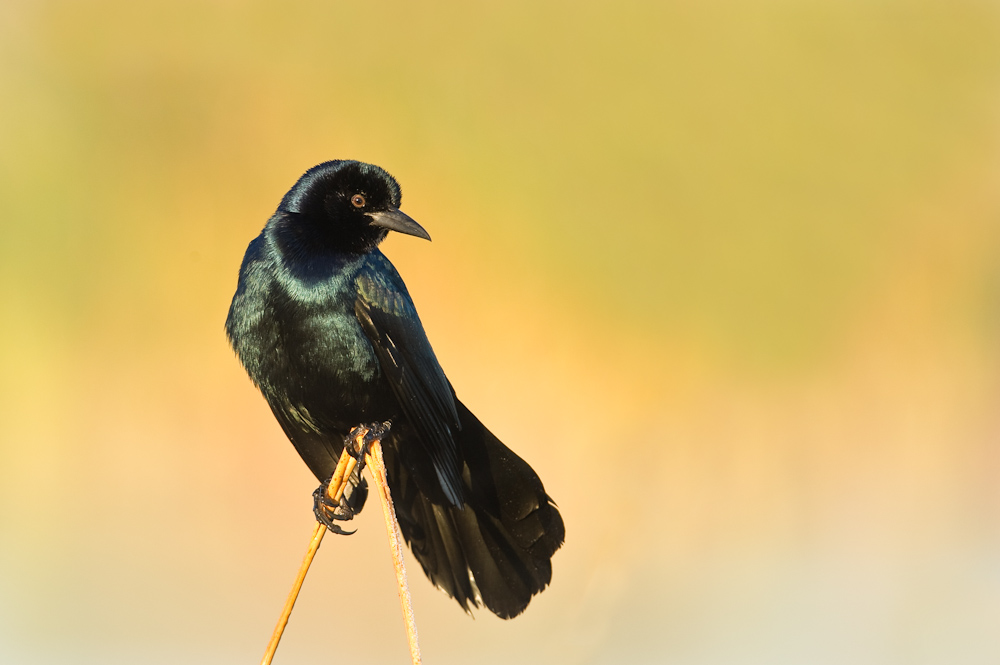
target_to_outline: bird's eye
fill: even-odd
[[[361,194],[356,194],[351,197],[351,204],[357,208],[362,208],[366,205],[366,201],[365,197]]]

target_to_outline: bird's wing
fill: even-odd
[[[451,503],[460,507],[464,504],[458,454],[454,435],[461,427],[451,386],[438,363],[404,284],[388,260],[378,252],[372,259],[381,264],[360,272],[356,279],[358,295],[355,304],[355,314],[377,355],[380,366],[407,419],[418,434],[418,439],[432,463],[442,489]]]

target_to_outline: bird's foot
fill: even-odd
[[[358,463],[357,470],[359,474],[365,467],[365,458],[372,443],[376,441],[381,441],[391,428],[391,421],[386,421],[381,423],[373,423],[366,425],[361,425],[352,429],[345,442],[345,448],[348,452]]]
[[[356,531],[344,531],[334,521],[350,521],[363,504],[367,493],[366,486],[361,476],[365,458],[372,443],[380,440],[388,433],[392,423],[388,421],[382,423],[374,423],[353,428],[345,440],[344,449],[357,463],[351,474],[353,484],[356,488],[354,493],[344,492],[337,503],[331,498],[329,490],[332,478],[325,481],[314,491],[314,514],[317,520],[335,534],[350,535]]]
[[[334,503],[329,496],[328,491],[330,481],[326,480],[313,492],[314,502],[314,514],[317,520],[334,533],[342,535],[351,535],[356,531],[345,531],[333,521],[348,521],[354,518],[355,512],[348,502],[346,497],[342,497],[339,503]]]

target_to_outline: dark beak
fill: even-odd
[[[404,213],[397,209],[392,208],[388,210],[369,213],[372,225],[429,240],[431,240],[430,235],[415,221]]]

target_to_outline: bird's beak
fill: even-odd
[[[430,235],[414,220],[400,210],[393,208],[388,209],[390,210],[374,212],[368,214],[372,221],[372,225],[429,240],[431,240]]]

